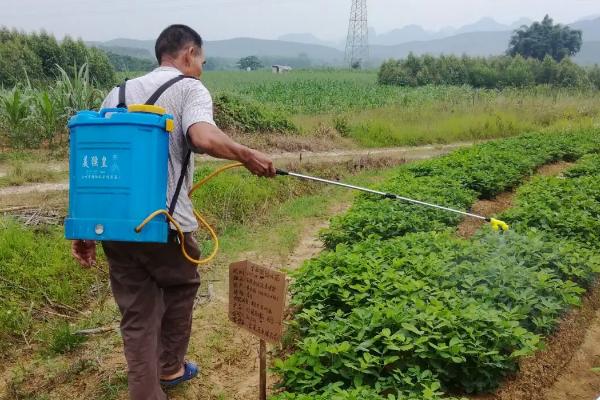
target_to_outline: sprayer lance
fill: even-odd
[[[494,230],[500,230],[505,231],[509,230],[509,226],[504,222],[496,219],[483,216],[458,210],[443,206],[412,199],[391,193],[384,192],[331,180],[295,173],[277,169],[277,175],[286,176],[290,176],[305,180],[313,181],[368,193],[380,196],[383,198],[388,199],[398,200],[418,205],[441,210],[485,221],[491,224]]]

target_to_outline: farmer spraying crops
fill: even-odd
[[[107,241],[101,242],[109,262],[111,287],[122,316],[121,330],[128,367],[128,384],[130,397],[134,400],[163,400],[167,398],[160,386],[173,386],[191,379],[198,374],[198,367],[185,359],[191,331],[193,304],[200,282],[197,266],[182,254],[179,242],[182,236],[184,247],[192,257],[198,258],[200,251],[192,233],[198,229],[191,201],[186,195],[191,187],[194,169],[193,153],[205,153],[215,157],[240,162],[253,174],[272,178],[276,173],[271,160],[265,155],[235,142],[227,136],[214,124],[212,96],[198,79],[202,74],[205,58],[202,38],[192,28],[182,25],[171,25],[158,36],[155,47],[156,57],[160,66],[145,76],[128,81],[110,92],[103,103],[102,108],[126,107],[132,104],[156,104],[173,116],[173,128],[170,133],[169,146],[167,206],[184,235],[180,236],[174,231],[170,231],[167,243],[143,243]],[[96,241],[75,239],[72,244],[73,256],[84,266],[91,266],[96,261]]]

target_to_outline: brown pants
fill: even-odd
[[[128,368],[128,383],[130,398],[134,400],[163,400],[168,399],[159,384],[160,375],[174,375],[183,365],[189,342],[192,320],[193,304],[200,282],[200,278],[197,268],[184,258],[176,239],[171,236],[168,244],[143,243],[104,242],[103,247],[109,262],[111,287],[122,316],[121,331]],[[197,244],[192,234],[186,234],[186,249],[191,256],[197,258],[200,254]]]

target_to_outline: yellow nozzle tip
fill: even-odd
[[[492,218],[490,221],[491,224],[493,229],[497,231],[501,231],[500,230],[504,231],[508,231],[509,229],[509,225],[503,221],[496,219]]]

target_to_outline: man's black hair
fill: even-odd
[[[200,35],[194,30],[188,26],[180,24],[176,24],[168,27],[162,31],[157,40],[155,46],[155,54],[159,65],[163,56],[168,55],[175,56],[177,52],[183,49],[187,45],[191,43],[201,49],[203,45],[203,41]]]

